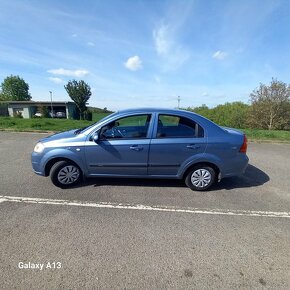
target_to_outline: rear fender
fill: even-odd
[[[178,176],[178,178],[183,178],[184,175],[187,170],[191,167],[198,163],[211,163],[215,165],[219,170],[222,176],[223,172],[223,164],[221,159],[214,155],[206,153],[201,153],[203,154],[197,154],[188,159],[184,162],[181,165],[179,170],[177,174]]]

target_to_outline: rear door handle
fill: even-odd
[[[138,145],[133,145],[129,147],[131,148],[130,149],[135,151],[139,151],[143,150],[143,147],[139,147]]]
[[[194,144],[190,144],[186,146],[188,149],[198,149],[202,146]]]

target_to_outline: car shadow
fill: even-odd
[[[234,177],[230,177],[222,179],[219,183],[213,186],[212,190],[219,190],[224,189],[228,190],[236,188],[240,188],[255,187],[260,186],[269,181],[270,177],[263,171],[256,167],[250,164],[249,164],[244,174],[240,176]]]
[[[159,179],[125,178],[88,178],[82,183],[74,187],[92,186],[96,187],[107,186],[116,186],[123,187],[121,186],[152,187],[174,187],[179,188],[186,187],[183,180],[167,179]],[[270,180],[269,176],[264,172],[258,168],[250,164],[249,164],[246,170],[244,175],[233,177],[225,178],[221,180],[221,182],[217,183],[213,186],[211,190],[220,190],[224,189],[228,190],[236,188],[240,188],[255,187],[262,185]]]

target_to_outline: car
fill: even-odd
[[[106,177],[117,178],[125,177],[136,178],[184,179],[186,185],[192,190],[201,191],[207,190],[223,178],[240,175],[244,173],[249,160],[246,154],[247,148],[247,139],[245,134],[235,129],[221,127],[209,120],[195,113],[183,110],[150,108],[143,108],[118,111],[87,127],[80,129],[76,129],[60,133],[44,138],[37,143],[31,156],[33,169],[36,174],[50,177],[53,184],[61,188],[73,187],[84,178],[93,177],[102,178]]]
[[[66,118],[66,113],[62,111],[58,111],[60,112],[56,112],[55,117],[58,118]]]

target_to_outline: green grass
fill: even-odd
[[[8,117],[0,117],[0,130],[26,131],[56,131],[56,132],[79,128],[84,127],[90,125],[106,116],[107,114],[100,113],[97,117],[95,114],[93,121],[78,120],[62,119],[40,118],[27,119]]]
[[[270,130],[250,129],[241,129],[241,131],[245,132],[248,139],[253,140],[271,140],[276,141],[274,140],[281,141],[289,141],[290,143],[290,131]]]
[[[16,118],[8,117],[0,117],[0,130],[26,131],[53,131],[57,132],[84,127],[90,125],[108,115],[107,113],[98,113],[93,115],[93,121],[76,120],[62,119],[47,119],[43,118],[25,119]],[[260,140],[281,141],[285,141],[290,142],[290,131],[267,130],[249,129],[242,129],[243,132],[245,132],[249,140]]]

